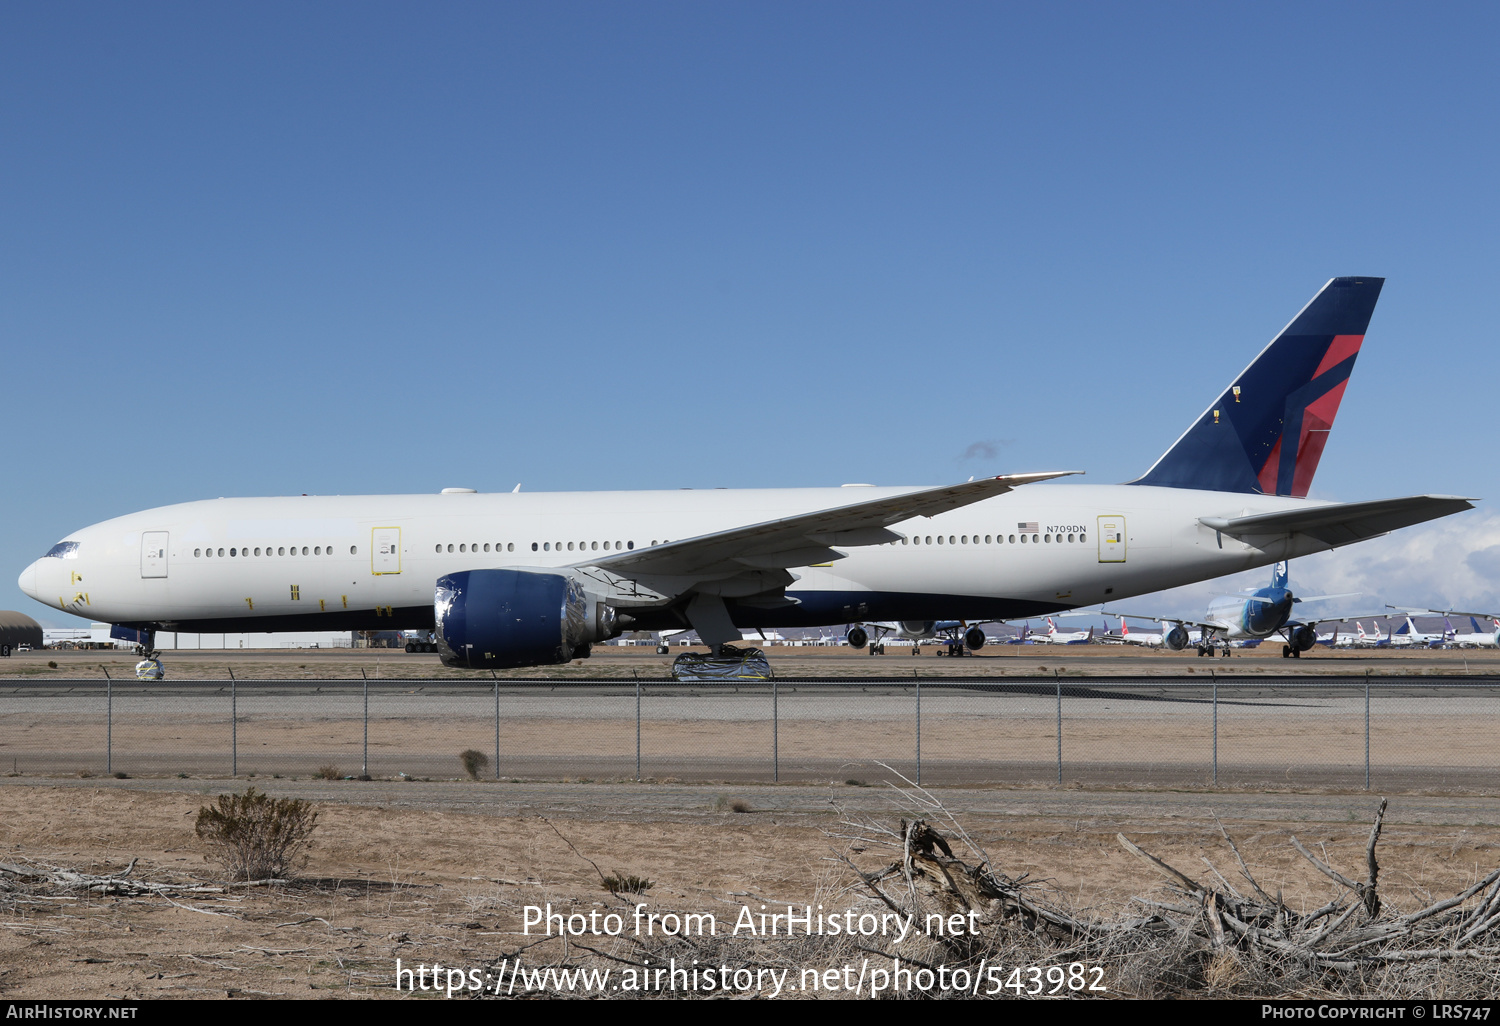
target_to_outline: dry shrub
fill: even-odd
[[[335,765],[329,764],[318,768],[313,775],[313,779],[337,780],[341,778],[341,774]]]
[[[654,882],[646,878],[616,870],[615,872],[602,878],[604,888],[612,894],[643,894],[654,886]]]
[[[466,773],[474,780],[478,780],[481,772],[489,766],[490,759],[483,752],[473,749],[469,749],[462,752],[459,757],[461,763]]]
[[[317,815],[309,802],[296,799],[275,799],[251,787],[241,795],[228,794],[219,796],[216,806],[201,807],[194,831],[209,848],[210,856],[223,865],[230,878],[237,880],[286,879],[301,865],[299,861],[317,823]]]

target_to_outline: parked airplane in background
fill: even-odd
[[[1473,633],[1457,633],[1445,616],[1445,624],[1451,637],[1451,643],[1462,648],[1487,648],[1500,647],[1500,620],[1492,620],[1493,629],[1487,632],[1481,628],[1475,615],[1469,618]]]
[[[625,631],[692,627],[719,654],[746,629],[808,627],[868,621],[911,622],[958,616],[970,622],[1028,618],[1170,588],[1338,547],[1473,507],[1468,499],[1433,494],[1344,504],[1306,498],[1384,280],[1347,277],[1331,279],[1141,478],[1125,485],[1033,486],[1071,471],[1016,474],[939,487],[480,494],[459,487],[436,495],[227,498],[167,506],[110,520],[69,534],[20,574],[20,588],[41,603],[135,631],[149,650],[156,631],[432,630],[444,664],[493,669],[567,662]],[[1254,632],[1292,626],[1290,592],[1246,606],[1243,628]]]
[[[1048,630],[1044,634],[1038,633],[1031,634],[1031,639],[1037,644],[1066,645],[1090,644],[1093,640],[1095,629],[1091,626],[1087,631],[1067,632],[1058,632],[1051,617],[1047,618]]]
[[[1162,633],[1129,633],[1127,621],[1124,617],[1120,617],[1120,639],[1121,643],[1155,648],[1164,647],[1164,636],[1170,629],[1167,623],[1162,622]]]
[[[1401,639],[1397,644],[1412,647],[1438,648],[1452,642],[1452,630],[1450,624],[1446,633],[1423,632],[1417,629],[1410,614],[1407,614],[1403,625],[1391,637]]]
[[[1380,638],[1378,627],[1372,622],[1373,635],[1366,635],[1361,622],[1356,622],[1357,636],[1355,646],[1360,648],[1389,647],[1391,643],[1390,637]]]
[[[1160,620],[1165,628],[1168,622],[1176,625],[1164,635],[1164,645],[1175,652],[1194,644],[1200,657],[1218,652],[1229,657],[1232,648],[1255,647],[1265,638],[1279,633],[1284,639],[1283,656],[1296,658],[1322,640],[1316,632],[1317,623],[1331,621],[1333,616],[1304,620],[1291,617],[1293,605],[1301,600],[1294,596],[1289,586],[1287,562],[1276,563],[1269,587],[1234,595],[1219,596],[1211,601],[1204,620],[1198,621],[1177,618],[1120,613],[1109,614],[1141,619]],[[1197,627],[1202,634],[1195,643],[1187,631],[1188,624]]]
[[[959,620],[936,621],[872,622],[851,625],[846,631],[845,640],[852,648],[861,649],[868,647],[871,655],[884,655],[884,638],[893,635],[901,640],[912,641],[911,655],[920,655],[922,641],[932,641],[946,646],[950,655],[963,655],[966,649],[972,651],[982,648],[987,640],[982,626]],[[871,631],[876,632],[873,643],[870,636]]]

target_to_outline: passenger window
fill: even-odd
[[[574,543],[570,541],[567,545],[567,551],[574,551]]]
[[[633,550],[634,545],[634,541],[627,541],[627,550]]]
[[[202,550],[200,549],[195,549],[194,554],[195,558],[201,558]]]
[[[1080,543],[1086,543],[1086,534],[1080,534],[1079,539]]]
[[[550,551],[551,543],[543,543],[543,547],[544,551]]]
[[[538,543],[532,542],[531,548],[534,552],[538,550]]]
[[[218,551],[218,555],[219,557],[223,557],[225,553],[223,548],[219,548]]]
[[[507,551],[514,551],[514,543],[508,543],[507,547]]]
[[[441,555],[442,549],[442,544],[440,543],[435,546],[435,552]]]
[[[485,542],[483,549],[484,552],[488,553],[490,550],[490,544]]]
[[[1020,539],[1022,544],[1026,544],[1028,540],[1026,535],[1022,534]]]
[[[305,556],[309,554],[308,546],[302,546],[301,554]]]
[[[591,550],[598,550],[599,546],[599,542],[591,542]]]

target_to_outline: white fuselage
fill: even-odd
[[[180,629],[275,630],[430,627],[435,580],[442,574],[482,568],[544,568],[585,563],[600,556],[911,491],[903,488],[846,488],[223,498],[167,506],[109,520],[67,535],[76,545],[67,557],[38,558],[20,577],[21,589],[49,606],[97,620]],[[829,624],[864,619],[1002,618],[1044,614],[1217,577],[1328,548],[1310,537],[1281,535],[1252,546],[1203,526],[1199,517],[1235,517],[1322,505],[1305,499],[1120,485],[1032,485],[930,518],[920,517],[892,526],[903,541],[841,549],[848,556],[825,565],[794,568],[797,579],[786,591],[799,605],[774,609],[730,608],[737,622],[749,626]],[[1107,548],[1101,523],[1121,528]]]

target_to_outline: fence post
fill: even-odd
[[[916,784],[921,785],[921,689],[920,678],[916,676]]]
[[[1213,762],[1212,771],[1213,786],[1218,786],[1218,761],[1217,757],[1218,741],[1218,703],[1216,674],[1211,669],[1212,687],[1213,731],[1212,758]]]
[[[773,676],[772,681],[773,705],[773,782],[779,783],[779,694],[777,681]]]
[[[236,679],[231,668],[227,668],[231,684],[231,707],[232,777],[237,776],[237,708]]]
[[[362,749],[362,777],[368,777],[368,717],[369,701],[368,682],[367,677],[363,682],[363,726]]]
[[[494,678],[494,750],[495,754],[494,761],[495,780],[500,778],[500,702],[498,688],[498,679],[492,669],[492,678]]]
[[[636,712],[636,780],[641,780],[641,688],[639,678],[635,682]]]
[[[107,668],[104,668],[106,679],[107,711],[106,720],[106,775],[112,775],[112,679],[108,673]]]
[[[1370,670],[1367,666],[1365,678],[1365,780],[1364,787],[1368,791],[1370,787]]]
[[[1060,787],[1063,783],[1062,728],[1062,696],[1059,672],[1054,669],[1054,674],[1056,689],[1056,725],[1057,747],[1057,783]]]

